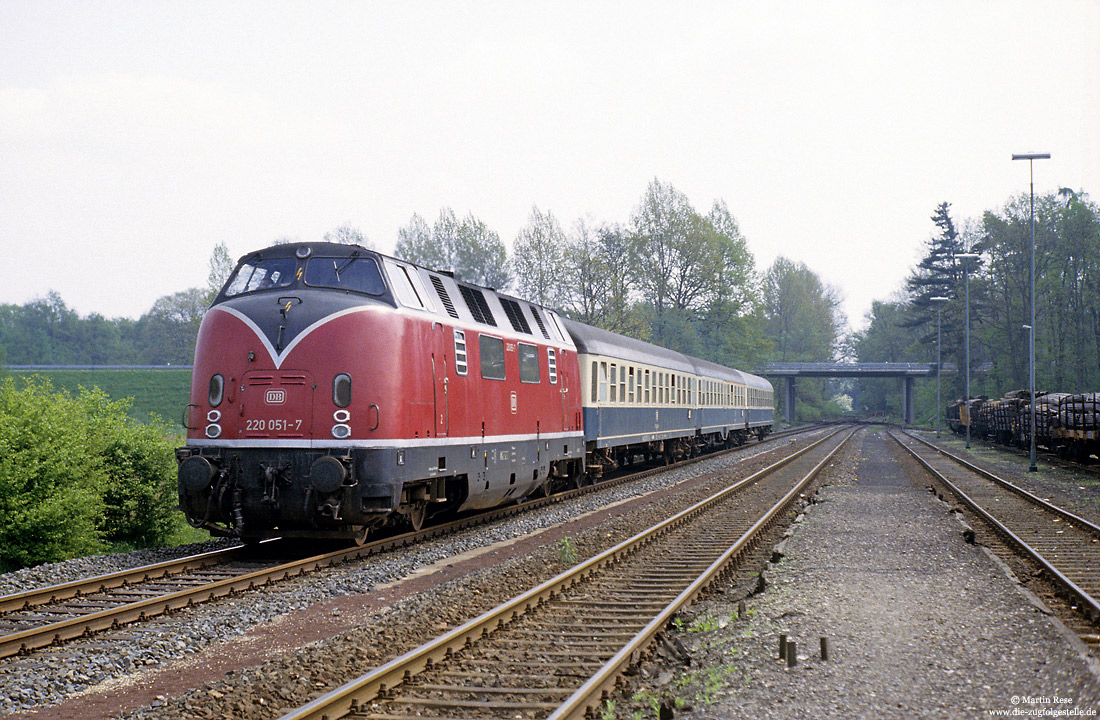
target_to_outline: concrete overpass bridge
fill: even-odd
[[[770,379],[786,378],[785,401],[785,419],[788,424],[792,423],[796,397],[797,380],[804,377],[821,378],[851,377],[860,378],[900,378],[902,382],[902,411],[905,424],[913,424],[915,414],[913,392],[915,378],[933,376],[936,372],[936,363],[768,363],[760,374]]]

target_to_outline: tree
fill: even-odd
[[[209,271],[207,285],[208,304],[212,302],[233,271],[235,264],[230,255],[227,247],[223,241],[214,247],[209,262]]]
[[[374,249],[373,246],[361,231],[357,228],[346,223],[328,232],[322,237],[325,242],[362,246],[367,248]]]
[[[506,249],[497,234],[471,213],[460,222],[451,208],[444,208],[428,235],[426,222],[418,215],[414,215],[409,224],[400,230],[395,252],[398,257],[430,269],[453,271],[458,280],[499,289],[506,289],[511,283]]]
[[[560,225],[551,212],[542,213],[537,206],[533,206],[526,225],[520,230],[513,244],[513,265],[516,276],[516,288],[519,295],[545,306],[560,308],[565,303],[566,291],[564,286],[565,274],[561,271],[565,263],[567,247],[566,237]]]
[[[773,359],[777,361],[818,362],[834,361],[838,349],[843,319],[840,313],[840,292],[825,283],[803,263],[779,257],[764,274],[762,284],[764,331],[774,344]]]
[[[208,308],[207,291],[199,288],[193,288],[159,298],[139,322],[143,357],[149,364],[187,364],[192,362],[194,354],[194,345],[202,319]]]
[[[432,230],[423,217],[418,214],[414,214],[407,225],[398,230],[398,239],[395,249],[395,255],[406,260],[431,269],[445,268],[448,264],[448,260],[441,245],[434,241]]]
[[[840,292],[822,282],[804,263],[797,263],[780,256],[765,273],[762,282],[762,320],[763,334],[773,343],[772,360],[784,362],[830,362],[836,358],[840,345],[840,332],[845,320],[839,310]],[[840,410],[828,408],[832,395],[823,381],[800,380],[798,396],[801,402],[796,414],[803,419],[816,419]]]
[[[630,257],[633,284],[651,313],[653,341],[660,344],[702,352],[703,345],[701,332],[705,312],[729,310],[723,303],[732,302],[743,285],[733,290],[721,286],[726,280],[737,278],[749,280],[743,269],[751,260],[735,222],[723,203],[716,203],[710,217],[703,217],[693,208],[685,196],[670,185],[655,180],[649,185],[641,202],[632,215],[633,230]]]
[[[967,312],[967,272],[970,272],[969,293],[969,310],[972,334],[971,353],[973,366],[978,344],[972,340],[977,336],[973,331],[983,319],[987,284],[982,276],[983,258],[958,260],[957,256],[966,252],[969,244],[979,254],[985,246],[970,233],[972,241],[968,244],[950,216],[950,203],[942,202],[936,209],[931,219],[939,231],[928,240],[926,254],[906,281],[908,300],[906,311],[896,316],[905,328],[922,332],[918,340],[926,346],[934,346],[938,321],[941,325],[941,334],[944,341],[942,360],[964,368],[966,355],[965,335],[965,319]],[[964,394],[965,376],[955,375],[950,378],[949,394]],[[936,297],[946,297],[950,301],[938,307],[944,301],[932,301]]]
[[[768,348],[755,319],[759,309],[758,279],[755,270],[755,262],[736,221],[723,201],[716,201],[707,217],[716,242],[719,259],[715,276],[707,291],[706,304],[701,314],[700,326],[706,357],[720,363],[736,367],[758,366]]]

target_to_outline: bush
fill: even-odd
[[[0,564],[8,567],[29,566],[107,550],[110,543],[132,546],[145,546],[162,543],[173,531],[173,456],[165,428],[138,425],[127,416],[129,401],[111,401],[103,391],[82,389],[76,394],[55,390],[48,380],[32,378],[16,384],[12,378],[0,379]]]

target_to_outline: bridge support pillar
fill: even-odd
[[[903,422],[907,425],[912,425],[915,421],[914,392],[914,378],[909,376],[903,377],[903,387],[902,408]]]
[[[787,378],[786,387],[786,393],[784,405],[784,418],[787,425],[793,424],[794,420],[794,412],[796,400],[796,380],[793,376]]]

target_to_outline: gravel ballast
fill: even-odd
[[[384,554],[352,566],[336,568],[255,591],[241,597],[194,608],[138,626],[49,649],[0,663],[0,715],[40,709],[36,717],[87,718],[91,703],[54,705],[89,692],[80,702],[119,687],[163,682],[168,696],[172,676],[182,668],[206,663],[203,649],[216,647],[218,656],[255,641],[251,630],[271,626],[277,634],[281,618],[326,608],[318,617],[318,626],[331,615],[336,626],[347,625],[353,616],[358,627],[371,628],[377,621],[390,628],[418,623],[437,633],[488,608],[478,598],[493,596],[509,597],[538,571],[554,573],[554,547],[528,560],[528,568],[510,569],[511,564],[498,565],[473,578],[452,583],[454,596],[434,591],[421,593],[413,602],[369,612],[353,606],[367,595],[378,596],[376,590],[414,575],[418,570],[496,543],[511,541],[653,491],[668,488],[701,472],[760,465],[770,448],[752,447],[734,455],[704,460],[700,465],[671,471],[627,485],[610,488],[500,522]],[[257,686],[242,682],[240,669],[229,673],[231,690],[217,683],[180,702],[157,701],[145,717],[217,717],[225,715],[243,717],[276,717],[271,706],[250,708],[248,714],[228,702],[235,691],[243,697],[241,703],[259,699],[256,687],[281,687],[295,673],[308,684],[333,682],[327,666],[338,672],[346,657],[359,657],[359,665],[386,660],[378,649],[404,647],[405,640],[394,636],[383,643],[377,630],[367,629],[358,637],[349,638],[337,649],[310,648],[304,658],[286,660],[285,669],[257,668]],[[130,556],[122,555],[79,560],[52,566],[53,577],[69,579],[92,567],[97,573],[135,564]],[[634,524],[644,518],[629,517],[620,531],[601,531],[593,552],[632,533]],[[40,574],[23,572],[11,585],[34,585]],[[281,641],[273,655],[294,649]],[[585,552],[585,539],[577,536],[578,551]],[[667,510],[656,506],[652,511],[663,515]],[[323,661],[321,655],[334,656],[339,659]],[[106,717],[98,707],[93,716]]]
[[[659,652],[660,663],[645,670],[651,685],[634,691],[633,704],[706,720],[735,717],[894,718],[979,718],[1004,710],[1007,716],[1093,717],[1100,708],[1100,683],[1085,657],[1085,647],[1009,576],[1006,568],[981,548],[966,543],[961,525],[943,504],[919,484],[920,473],[882,431],[867,431],[859,452],[839,465],[782,548],[784,557],[766,571],[766,589],[746,600],[747,613],[739,618],[735,593],[721,594],[690,609],[668,645],[683,648],[681,653]],[[797,666],[778,659],[781,632],[797,643]],[[820,660],[821,637],[828,638],[829,660]]]

